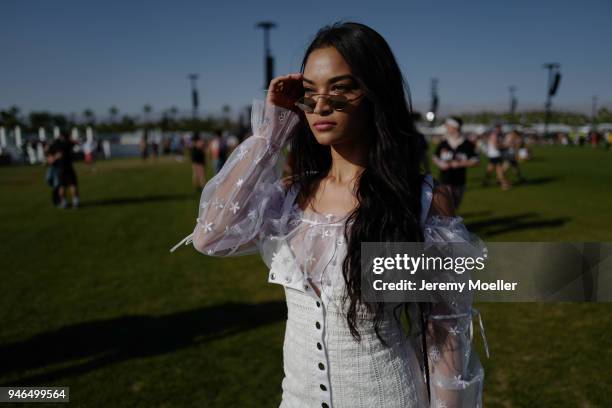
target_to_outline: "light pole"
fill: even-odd
[[[556,93],[558,89],[561,80],[560,65],[559,63],[547,63],[542,66],[548,70],[547,95],[546,103],[545,108],[546,108],[545,117],[545,126],[544,137],[546,138],[548,135],[548,126],[550,119],[551,110],[552,104],[552,98]]]
[[[196,82],[199,77],[199,75],[194,73],[195,74],[189,74],[188,76],[188,80],[189,78],[191,84],[192,102],[192,117],[194,121],[197,117],[197,113],[199,104],[198,90],[197,89]]]
[[[510,100],[510,107],[509,111],[510,115],[510,121],[513,125],[516,121],[514,120],[516,112],[517,104],[517,100],[515,94],[515,93],[517,89],[515,86],[509,86]]]
[[[596,120],[597,114],[597,108],[598,96],[593,96],[592,99],[592,127],[594,131],[595,129],[596,124],[597,118]]]
[[[270,43],[269,32],[271,28],[276,28],[277,24],[273,22],[269,21],[259,22],[256,26],[256,28],[262,28],[264,32],[264,63],[265,81],[263,89],[267,89],[268,86],[274,76],[274,59],[271,54],[270,47]]]
[[[434,121],[435,121],[439,104],[438,87],[438,78],[431,78],[431,103],[430,110],[426,114],[426,119],[430,122],[430,126],[433,127]]]

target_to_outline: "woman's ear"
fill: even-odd
[[[436,215],[446,217],[455,217],[455,209],[453,204],[452,195],[449,187],[441,184],[435,183],[434,185],[432,201],[430,208],[429,215]]]

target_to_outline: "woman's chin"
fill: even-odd
[[[318,143],[322,145],[332,145],[338,143],[343,138],[338,135],[332,132],[321,132],[314,135]]]

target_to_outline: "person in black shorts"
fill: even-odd
[[[474,144],[465,138],[461,133],[462,120],[457,117],[452,117],[447,119],[445,123],[447,131],[445,139],[439,143],[432,158],[433,163],[440,169],[440,178],[441,184],[446,185],[451,191],[455,208],[459,208],[461,202],[466,189],[466,168],[478,165],[479,161],[479,157],[476,151]]]
[[[53,150],[58,152],[59,162],[59,202],[58,207],[63,208],[67,208],[66,192],[66,188],[68,188],[71,195],[73,208],[78,208],[79,204],[78,183],[76,173],[73,166],[73,151],[75,144],[70,138],[67,133],[62,133],[59,139],[54,142]]]
[[[205,170],[205,166],[206,162],[205,157],[205,145],[204,140],[200,137],[199,132],[195,132],[192,138],[191,148],[190,150],[192,165],[192,181],[195,188],[198,192],[202,190],[206,183]]]
[[[489,182],[489,178],[492,173],[495,172],[498,183],[504,191],[509,189],[511,185],[506,178],[505,173],[504,160],[507,155],[507,149],[504,143],[504,136],[501,124],[496,124],[495,128],[485,137],[485,152],[488,159],[488,163],[486,167],[486,171],[482,183],[483,186],[487,186]]]
[[[507,148],[505,152],[504,163],[503,162],[504,170],[504,174],[510,168],[512,168],[519,183],[525,181],[520,168],[518,158],[518,153],[520,149],[523,145],[523,141],[522,137],[518,131],[513,130],[507,134],[504,140],[504,143]]]

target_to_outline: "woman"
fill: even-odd
[[[205,141],[200,137],[199,132],[195,132],[192,137],[190,151],[192,166],[192,183],[196,191],[199,192],[204,188],[206,179],[205,174]]]
[[[495,171],[497,181],[500,185],[502,190],[504,191],[508,190],[511,186],[505,176],[505,170],[503,164],[503,156],[504,152],[503,139],[503,135],[500,125],[496,125],[495,130],[489,133],[486,137],[485,151],[488,161],[484,178],[482,182],[483,186],[487,186],[491,174]]]
[[[522,174],[519,164],[519,153],[521,146],[522,148],[523,141],[522,137],[517,130],[511,130],[506,136],[503,143],[507,146],[506,155],[503,165],[504,174],[511,166],[519,183],[526,181]]]
[[[429,377],[432,406],[480,406],[483,373],[475,354],[470,352],[468,333],[471,315],[471,305],[464,305],[461,310],[432,307],[429,316],[427,374],[422,376],[417,348],[405,335],[397,315],[384,304],[360,304],[360,242],[365,241],[445,241],[451,236],[466,242],[470,237],[459,217],[455,218],[448,196],[437,187],[432,191],[432,178],[421,176],[419,142],[406,99],[402,74],[388,45],[378,33],[363,24],[339,23],[321,29],[304,55],[301,72],[272,79],[265,104],[255,101],[252,112],[253,135],[238,146],[222,169],[203,189],[195,231],[171,250],[191,241],[198,251],[215,257],[259,252],[270,269],[267,281],[284,286],[288,310],[284,347],[282,407],[429,407],[425,377]],[[283,144],[291,142],[292,176],[280,180],[276,166]]]

